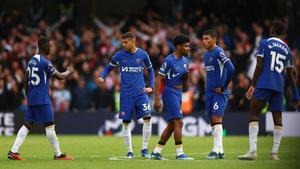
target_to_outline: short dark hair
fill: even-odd
[[[281,36],[285,34],[286,32],[286,28],[285,23],[280,20],[275,19],[272,23],[271,26],[271,31],[270,33],[276,36]]]
[[[132,32],[127,32],[121,35],[122,40],[123,39],[127,39],[127,38],[131,39],[135,39],[136,37],[134,33]]]
[[[180,35],[176,35],[173,39],[173,43],[175,47],[176,46],[179,44],[181,44],[185,43],[190,42],[190,40],[188,36],[187,35],[179,34]]]
[[[217,32],[214,30],[207,30],[203,32],[203,35],[208,35],[212,37],[213,38],[217,38]]]
[[[48,41],[51,41],[47,38],[43,36],[39,38],[41,39],[38,40],[38,45],[39,51],[46,51],[46,48],[50,46],[50,42]]]

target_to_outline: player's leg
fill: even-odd
[[[148,145],[151,135],[151,131],[152,127],[151,122],[151,108],[148,97],[145,93],[144,95],[141,96],[136,98],[136,108],[135,106],[136,112],[136,116],[138,119],[142,117],[143,119],[142,139],[142,146],[141,153],[142,157],[150,158],[151,157],[148,150]]]
[[[46,135],[51,145],[54,152],[54,160],[73,160],[73,157],[67,155],[62,153],[60,149],[59,142],[56,134],[55,127],[55,123],[53,122],[45,122],[44,125],[46,133]]]
[[[132,139],[131,136],[131,120],[133,115],[133,111],[135,106],[134,101],[134,99],[132,98],[121,97],[120,102],[120,110],[119,119],[122,119],[123,121],[123,134],[124,138],[125,146],[127,150],[127,158],[132,159],[133,157]]]
[[[183,154],[184,154],[183,149],[182,136],[182,132],[183,122],[181,118],[179,119],[175,119],[173,120],[174,128],[174,138],[176,149],[177,156],[179,156]]]
[[[215,115],[211,117],[212,132],[213,140],[213,148],[212,150],[207,157],[207,159],[221,159],[225,158],[222,141],[223,135],[222,137],[223,133],[222,120],[222,116],[217,116]]]
[[[30,106],[28,106],[26,112],[25,111],[24,121],[25,121],[23,125],[19,130],[17,136],[13,145],[11,149],[8,153],[8,158],[14,160],[24,160],[23,157],[22,159],[18,153],[20,147],[24,141],[27,135],[32,128],[35,121],[36,121],[36,117],[34,111],[34,107]]]
[[[271,155],[271,159],[274,160],[280,160],[279,156],[278,155],[278,151],[280,146],[282,135],[283,128],[282,121],[282,113],[280,112],[272,112],[274,124],[273,137],[273,142]]]
[[[33,122],[25,121],[21,128],[20,128],[18,132],[14,143],[11,149],[8,153],[8,158],[12,160],[24,160],[19,154],[18,152],[20,147],[24,141],[27,135],[32,128],[34,123]],[[26,120],[26,115],[25,118]],[[28,118],[28,115],[27,116]]]
[[[131,128],[130,123],[131,125],[131,120],[123,120],[123,133],[125,144],[126,150],[127,148],[127,154],[126,156],[131,159],[133,158],[133,152],[132,143],[131,132]]]
[[[61,152],[58,139],[56,134],[55,127],[54,118],[54,114],[53,109],[51,104],[43,106],[38,106],[35,111],[36,111],[36,113],[37,121],[41,122],[45,123],[44,124],[46,135],[51,145],[54,152],[54,160],[72,160],[73,158],[69,156],[67,156]]]
[[[177,90],[173,89],[174,96],[173,97],[171,108],[169,111],[169,119],[173,121],[174,127],[174,138],[176,149],[176,154],[177,152],[176,159],[179,160],[193,160],[194,158],[189,157],[185,154],[184,153],[183,149],[182,134],[183,121],[182,120],[183,117],[181,109],[182,99],[182,95],[181,90]],[[172,101],[169,98],[168,102]]]
[[[151,136],[152,130],[151,120],[151,116],[147,116],[149,117],[144,117],[143,120],[142,142],[142,149],[141,151],[142,157],[150,158],[150,155],[148,149],[148,144]]]
[[[266,104],[266,100],[268,100],[269,96],[269,92],[266,90],[256,89],[254,93],[254,97],[253,97],[250,102],[250,106],[249,113],[250,111],[249,130],[249,150],[246,154],[238,156],[239,159],[242,160],[256,160],[257,156],[257,138],[259,130],[259,116],[262,110],[265,106]]]
[[[176,158],[178,160],[194,160],[194,158],[188,156],[184,153],[183,149],[182,134],[182,129],[183,125],[182,116],[181,118],[177,118],[173,119],[174,127],[174,138],[176,149],[176,155],[177,153]]]
[[[225,156],[223,148],[223,131],[222,122],[225,111],[227,104],[228,100],[228,96],[226,95],[214,95],[214,97],[212,97],[211,108],[211,116],[210,118],[212,127],[213,143],[213,148],[209,155],[208,154],[207,159],[221,159],[225,158]]]
[[[271,159],[274,160],[280,160],[279,156],[278,155],[278,151],[280,146],[282,135],[283,128],[282,121],[283,100],[283,93],[275,92],[274,93],[272,97],[271,97],[269,102],[270,106],[270,110],[272,113],[274,125],[273,136],[273,142],[271,155]]]
[[[163,159],[161,155],[161,153],[165,145],[173,133],[174,129],[174,124],[173,122],[169,122],[167,126],[164,130],[162,134],[161,135],[160,139],[158,143],[154,149],[151,155],[152,157],[153,158],[158,160],[162,160]]]

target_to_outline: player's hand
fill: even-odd
[[[69,71],[71,73],[75,72],[74,71],[74,70],[73,66],[69,66],[67,67],[67,71]]]
[[[300,107],[300,100],[293,100],[293,103],[292,101],[293,106],[295,109],[299,109]]]
[[[246,95],[246,97],[249,101],[253,96],[253,92],[254,94],[255,87],[251,86],[250,87],[245,95]]]
[[[97,86],[100,87],[103,82],[104,84],[104,79],[102,78],[97,78],[96,81]]]
[[[144,92],[146,93],[150,93],[154,90],[150,87],[146,87],[145,89],[144,87]]]
[[[159,99],[155,99],[154,105],[154,109],[158,112],[162,111],[161,110],[161,106],[162,107],[161,103]]]
[[[220,88],[215,88],[215,92],[218,94],[222,94],[224,91],[224,89],[219,87]]]

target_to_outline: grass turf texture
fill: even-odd
[[[248,137],[239,137],[233,136],[224,138],[224,146],[226,159],[218,160],[208,160],[204,158],[210,151],[212,147],[212,137],[184,137],[184,152],[194,158],[194,161],[175,161],[175,148],[173,138],[171,138],[162,153],[163,157],[167,158],[167,161],[158,161],[146,159],[140,157],[141,141],[141,136],[133,136],[133,146],[135,158],[131,160],[124,159],[126,152],[122,137],[103,137],[91,136],[69,135],[59,135],[59,139],[62,151],[76,158],[74,161],[54,161],[52,149],[45,135],[31,135],[29,134],[20,150],[21,156],[27,160],[23,161],[14,161],[8,160],[6,155],[13,143],[15,137],[8,137],[0,136],[0,169],[78,169],[92,169],[96,168],[103,169],[120,169],[124,168],[133,169],[146,169],[150,168],[165,169],[173,169],[177,168],[190,169],[196,168],[213,169],[233,169],[237,168],[242,169],[278,168],[291,169],[300,167],[300,138],[283,138],[279,154],[282,161],[271,161],[270,156],[272,137],[258,137],[258,161],[241,161],[237,159],[237,156],[246,152],[248,148]],[[150,141],[149,150],[151,152],[159,138],[153,136]]]

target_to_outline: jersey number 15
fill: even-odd
[[[277,53],[273,51],[271,51],[271,54],[272,58],[271,63],[270,70],[274,71],[274,67],[275,69],[278,73],[281,73],[284,69],[284,64],[283,62],[286,58],[286,56],[279,53]]]

